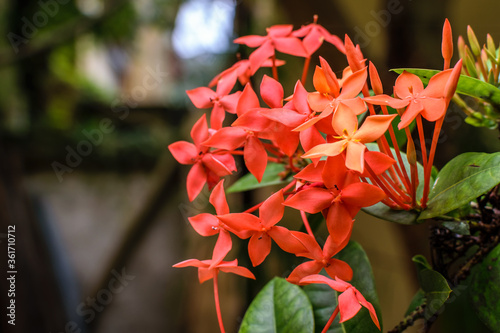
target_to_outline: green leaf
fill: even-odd
[[[474,268],[469,292],[474,308],[475,308],[479,318],[494,332],[500,332],[500,249],[500,245],[497,245],[478,266]]]
[[[406,225],[412,225],[421,223],[424,221],[418,221],[419,212],[414,210],[410,211],[402,210],[395,210],[391,208],[380,202],[376,204],[368,207],[361,208],[364,212],[376,217],[389,221],[398,223]],[[418,175],[420,182],[423,183],[424,173],[423,166],[417,162],[417,167]],[[407,160],[406,153],[401,152],[403,162],[406,169],[407,173],[410,173],[410,166]],[[379,151],[378,145],[375,143],[368,143],[366,145],[370,151]],[[396,160],[396,155],[395,150],[391,148],[394,157]],[[432,178],[431,183],[432,185]]]
[[[449,221],[441,223],[443,226],[453,232],[460,235],[470,235],[470,231],[468,222],[464,221]]]
[[[429,195],[430,200],[426,209],[420,214],[419,219],[426,219],[445,214],[466,204],[492,189],[495,186],[500,183],[500,153],[486,154],[488,153],[465,153],[456,157],[446,164],[439,173],[435,183]]]
[[[269,282],[257,295],[250,305],[243,319],[239,332],[242,333],[297,333],[310,333],[314,331],[314,320],[312,306],[307,296],[301,288],[286,281],[285,279],[276,277]]]
[[[380,306],[375,286],[374,279],[369,259],[360,244],[354,241],[350,241],[349,243],[335,258],[345,261],[354,269],[354,274],[353,279],[349,282],[362,293],[362,294],[374,307],[382,327],[382,320]],[[321,332],[332,314],[337,304],[338,293],[325,284],[312,284],[304,287],[304,290],[309,298],[313,307],[316,326],[315,332]],[[353,333],[361,333],[380,332],[371,319],[368,310],[362,308],[359,313],[351,319],[343,323],[339,323],[339,314],[328,331],[328,333],[334,333],[346,332]]]
[[[480,98],[493,104],[499,106],[500,104],[500,90],[493,85],[482,81],[478,79],[463,75],[461,75],[458,82],[456,92],[462,94]],[[420,77],[423,83],[427,85],[431,77],[440,72],[439,70],[420,69],[408,68],[392,69],[391,70],[399,74],[405,71],[412,73]]]
[[[268,163],[264,174],[260,184],[257,180],[251,173],[246,174],[238,180],[231,186],[227,189],[226,193],[232,193],[246,191],[254,189],[268,186],[273,185],[286,184],[289,180],[283,180],[279,174],[286,170],[284,164],[272,163]]]
[[[448,300],[451,290],[445,278],[438,272],[433,270],[423,255],[418,255],[412,258],[417,268],[418,280],[422,290],[425,294],[426,304],[425,315],[428,319],[437,312],[444,304]]]

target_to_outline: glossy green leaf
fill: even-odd
[[[374,205],[367,207],[362,208],[363,211],[371,215],[385,220],[402,224],[407,225],[411,225],[420,223],[423,221],[418,221],[419,212],[415,211],[397,210],[392,209],[380,202]],[[417,164],[418,176],[421,183],[423,183],[424,173],[423,167],[418,162]],[[410,173],[410,166],[407,160],[406,153],[401,152],[403,162],[406,169],[407,173]],[[368,143],[366,145],[370,151],[379,151],[378,145],[375,143]],[[395,150],[391,148],[394,158],[396,158]],[[432,185],[432,179],[431,182]]]
[[[433,270],[423,255],[418,255],[412,258],[417,268],[418,280],[422,290],[424,292],[426,301],[425,315],[428,319],[437,312],[444,304],[448,300],[451,290],[445,278],[438,272]]]
[[[500,90],[493,85],[471,77],[463,75],[461,75],[457,86],[456,92],[462,94],[477,97],[496,105],[500,105]],[[399,69],[393,69],[393,71],[399,74],[405,70],[420,77],[423,83],[426,85],[432,76],[440,72],[439,70],[420,69],[408,68],[401,68]]]
[[[268,163],[264,174],[260,184],[257,180],[251,173],[246,174],[238,180],[231,186],[227,189],[227,193],[241,192],[272,185],[286,184],[290,180],[282,180],[280,173],[285,172],[285,167],[283,164],[273,163]]]
[[[353,268],[354,272],[353,279],[349,282],[361,292],[366,299],[374,306],[381,325],[382,327],[382,320],[380,306],[375,286],[373,274],[369,260],[361,245],[352,240],[335,258],[345,261]],[[321,332],[337,305],[337,301],[338,293],[325,284],[312,284],[304,287],[304,290],[308,296],[313,306],[315,322],[316,324],[315,332]],[[359,313],[351,319],[343,323],[339,323],[339,314],[328,331],[328,333],[334,333],[346,332],[353,333],[361,333],[380,332],[371,319],[368,310],[362,308]]]
[[[312,306],[307,296],[301,288],[286,281],[285,279],[276,277],[268,283],[266,285],[253,300],[244,316],[239,332],[244,333],[310,333],[314,331],[314,320]]]
[[[469,223],[465,221],[449,221],[441,223],[443,226],[448,229],[454,233],[461,235],[470,235]]]
[[[456,157],[445,165],[439,173],[433,188],[429,195],[430,200],[426,209],[420,214],[419,219],[426,219],[445,214],[466,204],[487,192],[495,186],[500,183],[500,153],[486,154],[488,153],[465,153]]]
[[[471,283],[469,290],[469,294],[471,298],[474,308],[475,308],[479,318],[494,332],[500,332],[500,245],[497,245],[488,255],[473,271]]]

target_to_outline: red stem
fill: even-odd
[[[401,197],[396,193],[394,193],[385,185],[383,180],[378,177],[369,166],[368,164],[365,164],[365,167],[370,174],[370,179],[371,179],[377,184],[379,188],[383,190],[389,198],[399,205],[400,208],[407,210],[411,209],[411,207],[403,202]]]
[[[444,120],[444,116],[437,120],[435,124],[433,136],[430,150],[428,163],[424,171],[424,187],[422,200],[421,207],[425,209],[428,198],[430,183],[430,179],[432,168],[433,162],[438,141],[439,136]]]
[[[278,73],[276,63],[276,57],[274,53],[272,56],[272,69],[273,77],[276,81],[280,80],[278,78]]]
[[[314,237],[314,235],[311,228],[306,215],[304,211],[301,210],[300,212],[302,219],[302,220],[307,231],[310,236]]]
[[[398,162],[398,166],[395,167],[396,171],[397,171],[400,178],[403,182],[407,191],[407,192],[411,192],[410,185],[410,180],[403,162],[399,147],[394,131],[394,130],[391,125],[389,128],[389,132],[393,146],[394,150],[395,150]],[[381,106],[381,107],[383,114],[388,115],[389,113],[386,106]]]
[[[339,307],[337,304],[337,306],[332,314],[324,328],[323,327],[322,333],[326,333],[335,319],[335,318],[339,312]]]
[[[423,131],[422,118],[420,114],[416,117],[417,126],[422,153],[422,159],[424,170],[427,168],[428,161],[427,156],[426,146],[424,130]]]
[[[217,316],[221,333],[225,333],[224,325],[223,324],[221,312],[220,307],[219,295],[218,288],[218,271],[219,270],[215,271],[213,281],[214,279],[214,294]]]
[[[307,78],[308,71],[311,57],[309,56],[305,58],[305,59],[302,76],[301,81],[302,85],[305,85]]]

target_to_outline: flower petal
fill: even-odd
[[[268,234],[276,243],[281,249],[287,252],[292,253],[301,253],[306,251],[306,249],[302,243],[290,232],[287,228],[279,226],[273,226],[268,232]]]
[[[262,98],[267,105],[272,108],[281,108],[283,104],[283,99],[284,93],[282,85],[274,79],[264,74],[260,87],[260,93]]]
[[[336,142],[331,143],[327,143],[318,145],[308,151],[303,155],[302,154],[302,158],[316,158],[326,156],[335,156],[339,154],[344,150],[344,146],[347,142],[345,140],[341,140]]]
[[[345,130],[349,136],[355,133],[358,128],[358,121],[356,116],[350,107],[340,102],[337,109],[333,115],[332,124],[333,128],[338,135],[343,135]]]
[[[354,98],[359,95],[366,82],[367,76],[367,69],[365,66],[364,68],[355,72],[351,75],[343,82],[342,89],[339,95],[344,99]]]
[[[328,274],[329,276],[333,278],[337,277],[345,281],[349,281],[352,279],[353,275],[353,271],[351,267],[345,262],[337,259],[330,259],[328,262],[329,265],[325,266],[325,270]]]
[[[263,203],[259,209],[259,215],[261,222],[264,227],[269,228],[273,226],[279,222],[283,218],[284,210],[285,206],[283,205],[284,199],[282,191],[280,190],[272,195]]]
[[[206,237],[214,235],[219,233],[219,221],[217,217],[211,214],[206,213],[202,213],[192,217],[188,217],[188,220],[195,231],[199,234]]]
[[[213,101],[217,97],[216,92],[209,88],[205,87],[199,87],[194,89],[185,91],[195,107],[200,108],[200,109],[209,108],[213,106]]]
[[[247,213],[233,213],[229,214],[217,216],[222,222],[231,228],[237,231],[246,231],[244,230],[260,231],[262,228],[259,218],[254,215]]]
[[[346,164],[345,164],[348,169],[356,171],[363,174],[364,168],[364,153],[367,147],[363,144],[358,142],[349,141],[347,145],[346,154]]]
[[[255,233],[250,239],[248,246],[248,250],[249,256],[254,267],[261,264],[269,254],[271,250],[271,239],[269,235],[265,232],[261,232],[259,233]]]
[[[267,164],[267,153],[261,141],[257,137],[250,135],[247,140],[245,144],[244,151],[244,158],[245,164],[250,172],[254,175],[259,182],[261,181],[265,171]]]
[[[382,200],[386,197],[385,192],[378,187],[370,184],[360,182],[358,183],[354,183],[349,185],[342,190],[342,201],[346,204],[355,206],[360,207],[366,207],[371,206],[377,203]]]
[[[232,247],[232,242],[231,237],[229,232],[223,229],[221,229],[216,243],[213,250],[212,258],[212,262],[209,268],[213,268],[219,264],[224,258],[231,249]]]
[[[229,214],[229,207],[226,198],[223,185],[225,180],[221,180],[215,187],[212,192],[209,198],[209,202],[213,205],[216,211],[217,215],[220,215]]]
[[[333,197],[332,193],[328,189],[314,187],[310,187],[300,191],[295,194],[287,199],[283,205],[307,212],[313,214],[320,212],[331,205]]]
[[[236,113],[239,117],[240,116],[247,112],[248,110],[258,108],[260,107],[260,105],[258,97],[254,90],[252,89],[251,85],[247,83],[239,97],[239,99],[236,108]]]
[[[287,54],[293,55],[299,57],[307,57],[308,54],[302,43],[298,38],[294,37],[277,37],[273,38],[273,42],[276,49],[280,52]]]
[[[187,176],[187,191],[189,200],[192,201],[196,198],[203,188],[203,187],[207,181],[207,175],[203,166],[201,162],[196,162],[190,170]]]
[[[320,272],[324,265],[314,260],[312,261],[308,261],[301,264],[296,267],[290,274],[287,278],[286,280],[291,283],[298,284],[304,278],[313,274],[316,274]]]
[[[194,162],[198,156],[198,151],[197,147],[193,144],[189,142],[185,141],[179,141],[169,145],[168,148],[175,159],[181,164],[189,165],[194,163]]]
[[[424,90],[423,83],[417,75],[410,73],[406,71],[403,71],[396,80],[394,88],[394,95],[399,98],[403,99],[411,97],[423,91]]]
[[[392,121],[397,115],[374,115],[367,117],[362,125],[359,129],[354,135],[355,139],[363,143],[367,143],[372,142],[380,138],[388,129]]]
[[[339,309],[340,313],[340,322],[344,322],[354,317],[362,307],[358,300],[357,300],[355,292],[353,288],[349,288],[338,296]]]
[[[267,40],[258,48],[251,53],[249,57],[251,68],[252,73],[255,73],[262,65],[266,60],[275,54],[274,47],[271,40]]]
[[[203,114],[193,126],[191,130],[190,134],[196,147],[200,148],[202,146],[202,142],[206,141],[209,137],[209,135],[208,126],[206,118],[206,114]]]
[[[228,150],[233,150],[243,146],[245,142],[247,135],[247,131],[239,127],[223,127],[213,134],[207,141],[203,142],[204,146],[218,148]]]
[[[334,244],[342,244],[349,238],[351,234],[354,221],[352,216],[343,203],[339,202],[334,202],[331,206],[328,211],[326,222],[327,226],[331,239]]]
[[[237,38],[232,42],[239,44],[243,44],[253,48],[257,47],[263,44],[264,42],[268,40],[268,36],[249,35]]]

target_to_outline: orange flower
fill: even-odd
[[[358,130],[358,124],[357,117],[348,106],[340,103],[337,110],[332,119],[332,125],[335,131],[340,136],[334,137],[339,140],[331,143],[321,144],[311,149],[301,157],[306,158],[316,158],[324,156],[336,156],[346,150],[346,164],[347,168],[363,173],[364,169],[364,153],[366,149],[365,143],[373,142],[383,135],[396,115],[380,115],[368,116],[362,126]]]

